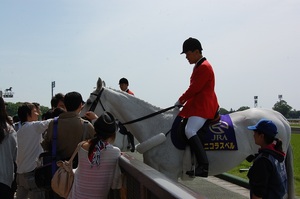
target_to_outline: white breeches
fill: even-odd
[[[203,126],[207,119],[201,117],[195,116],[191,116],[190,118],[189,116],[185,129],[185,134],[188,139],[189,139],[195,135],[196,135],[198,130]]]

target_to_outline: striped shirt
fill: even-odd
[[[74,181],[72,188],[68,197],[68,199],[78,198],[83,199],[96,199],[107,198],[110,188],[115,189],[121,189],[121,172],[118,163],[118,159],[121,154],[120,149],[109,144],[105,149],[101,151],[100,165],[92,167],[90,162],[88,158],[88,151],[80,147],[78,154],[78,161],[79,159],[78,167],[75,172]]]

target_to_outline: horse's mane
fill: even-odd
[[[102,88],[104,88],[120,94],[121,95],[125,96],[131,99],[130,101],[131,101],[137,104],[143,105],[149,107],[150,107],[155,110],[161,110],[161,108],[147,102],[133,95],[127,93],[123,91],[114,89],[115,88],[107,87],[106,88],[105,82],[99,77],[97,81],[97,86],[95,92],[99,93]]]
[[[142,103],[148,106],[150,106],[154,108],[155,109],[161,109],[161,108],[152,104],[151,104],[148,102],[133,95],[127,93],[123,91],[119,90],[109,87],[105,87],[103,88],[109,89],[122,95],[125,95],[135,102],[135,103],[142,104]]]

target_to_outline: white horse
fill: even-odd
[[[289,124],[285,118],[278,112],[271,110],[254,108],[243,111],[232,113],[230,115],[234,127],[238,148],[238,150],[230,151],[207,151],[209,163],[209,175],[217,175],[232,169],[237,166],[250,155],[258,152],[258,147],[254,142],[253,133],[246,127],[255,124],[262,118],[270,119],[275,123],[278,129],[278,133],[277,137],[281,139],[283,143],[283,150],[287,153],[286,160],[286,165],[288,176],[289,198],[293,198],[294,194],[293,167],[293,157],[290,143],[291,135],[291,129]],[[126,125],[126,127],[136,138],[140,142],[141,148],[137,151],[142,151],[145,163],[169,177],[177,181],[182,175],[183,171],[183,157],[185,152],[176,148],[172,142],[169,134],[172,124],[178,113],[178,109],[173,109],[168,111],[146,119]],[[96,90],[92,92],[85,106],[82,111],[82,114],[89,110],[92,104],[96,104],[94,112],[99,115],[105,110],[110,112],[123,123],[137,119],[142,117],[163,110],[127,93],[102,86],[102,80],[99,78],[97,82],[97,86]]]

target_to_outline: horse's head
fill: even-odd
[[[98,103],[99,103],[100,97],[102,93],[103,89],[105,86],[105,82],[99,77],[96,84],[96,89],[91,93],[89,98],[86,101],[86,103],[83,108],[80,114],[80,115],[82,118],[87,111],[92,111],[94,112]]]
[[[92,111],[99,116],[105,111],[112,113],[121,123],[125,124],[127,129],[139,140],[145,140],[161,132],[167,132],[171,128],[171,124],[173,120],[176,116],[178,112],[174,113],[174,111],[163,112],[156,114],[151,117],[143,118],[145,116],[161,111],[162,109],[140,99],[123,91],[110,88],[103,86],[104,82],[98,77],[97,84],[97,88],[90,95],[86,103],[81,112],[82,117],[87,111]],[[168,119],[168,123],[163,122],[166,117]],[[144,125],[149,125],[149,128],[145,128]],[[139,119],[138,121],[132,122],[132,121]],[[159,126],[159,129],[156,128]]]

